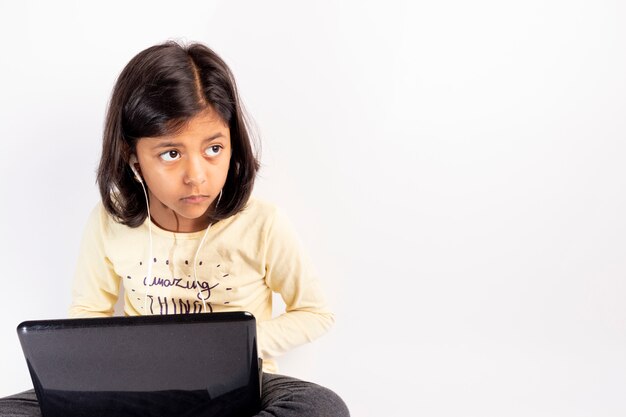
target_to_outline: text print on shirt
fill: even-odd
[[[146,288],[148,301],[147,306],[149,314],[184,314],[199,313],[204,311],[204,304],[208,308],[209,312],[213,312],[213,307],[209,301],[213,289],[219,286],[220,281],[212,285],[207,281],[199,280],[195,280],[188,274],[187,278],[173,277],[167,278],[155,276],[148,279],[145,275],[140,283]],[[162,288],[176,288],[189,291],[184,297],[167,296],[147,290],[151,287]],[[227,278],[231,275],[222,269],[219,275],[222,279]],[[127,280],[136,280],[132,275],[126,275]],[[232,286],[227,286],[224,290],[229,292],[233,290]],[[220,268],[223,265],[217,264],[216,269]],[[226,306],[231,301],[223,301]],[[197,265],[202,266],[203,262],[201,260]],[[164,264],[169,265],[169,260],[166,260]],[[154,258],[152,262],[156,263],[158,259]],[[141,301],[142,298],[136,297],[137,301]],[[131,291],[136,293],[136,289],[132,288]],[[139,263],[140,267],[144,263],[140,261]],[[188,265],[188,260],[184,263]]]

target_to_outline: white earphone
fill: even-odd
[[[152,225],[149,202],[147,191],[142,178],[135,166],[138,162],[136,155],[132,154],[129,159],[129,165],[133,173],[136,180],[141,184],[144,194],[146,203],[147,215],[147,221],[149,232],[149,250],[148,257],[146,261],[147,269],[145,280],[146,290],[144,297],[144,314],[148,315],[148,302],[150,284],[149,283],[152,276],[153,250]]]
[[[134,174],[136,180],[139,182],[143,184],[143,182],[142,178],[134,164],[138,164],[138,161],[136,155],[132,154],[134,155],[131,155],[129,161],[129,165]]]

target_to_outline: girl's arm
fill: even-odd
[[[286,217],[277,212],[270,223],[265,239],[266,281],[271,290],[280,294],[286,306],[286,312],[271,320],[260,322],[258,326],[258,345],[262,357],[276,357],[295,347],[314,340],[325,333],[334,324],[334,315],[330,310],[319,282],[298,238]]]
[[[70,317],[92,317],[113,316],[114,308],[118,298],[120,283],[120,279],[114,271],[111,264],[107,258],[104,243],[104,236],[106,236],[106,214],[102,204],[98,204],[89,217],[82,239],[72,290],[72,301],[69,311]]]

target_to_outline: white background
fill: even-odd
[[[150,45],[170,39],[205,42],[225,59],[235,74],[245,106],[254,119],[262,141],[262,168],[255,193],[281,206],[289,214],[316,265],[338,316],[331,333],[281,359],[282,372],[324,384],[343,396],[354,416],[626,416],[626,7],[623,1],[586,0],[345,2],[241,1],[0,2],[0,196],[0,249],[2,269],[0,300],[0,397],[32,386],[14,329],[22,320],[65,317],[70,298],[70,285],[84,221],[99,197],[94,182],[106,105],[116,76],[132,56]]]

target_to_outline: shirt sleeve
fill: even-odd
[[[83,235],[76,267],[72,290],[72,300],[69,312],[69,317],[97,317],[112,316],[114,312],[114,307],[117,301],[120,287],[120,277],[114,272],[112,264],[107,257],[104,243],[107,229],[107,217],[103,205],[99,203],[90,215]]]
[[[262,357],[276,357],[298,346],[312,341],[327,332],[334,322],[334,316],[329,308],[321,287],[307,256],[289,221],[280,211],[276,211],[265,236],[266,282],[272,291],[280,294],[286,306],[285,312],[279,316],[258,324],[258,345]]]

